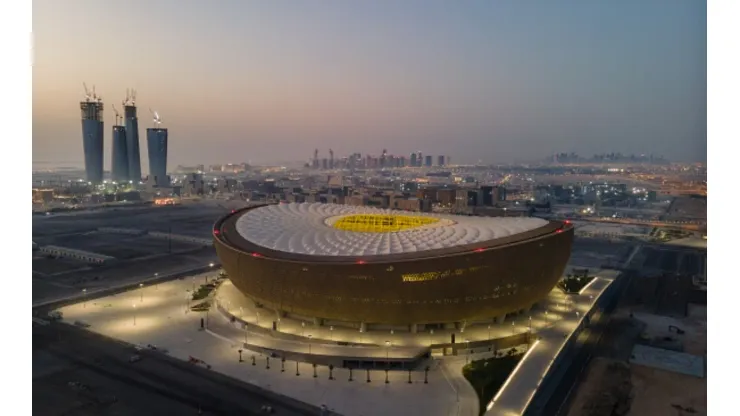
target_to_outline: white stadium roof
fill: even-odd
[[[548,221],[542,219],[518,217],[514,218],[461,216],[430,214],[333,204],[311,203],[289,203],[287,204],[271,205],[251,210],[237,220],[236,229],[243,238],[255,244],[269,249],[291,253],[322,256],[366,256],[411,253],[477,243],[522,233],[547,225]],[[333,223],[344,217],[362,214],[373,214],[418,217],[430,217],[440,220],[434,223],[392,232],[358,232],[334,228]]]

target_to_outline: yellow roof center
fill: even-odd
[[[395,232],[431,224],[438,222],[438,218],[427,217],[423,216],[397,215],[377,214],[359,214],[342,217],[332,224],[334,228],[347,231],[373,233],[380,233]]]

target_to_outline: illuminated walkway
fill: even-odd
[[[578,295],[573,297],[573,301],[564,317],[554,325],[539,332],[540,338],[525,357],[516,371],[502,388],[489,405],[486,415],[519,416],[524,411],[554,359],[569,337],[580,323],[585,313],[589,311],[596,300],[618,274],[614,271],[603,271],[596,273],[597,278]]]

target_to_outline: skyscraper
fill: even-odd
[[[84,161],[86,177],[87,181],[97,185],[103,181],[103,163],[104,133],[103,110],[104,106],[101,98],[96,96],[93,89],[92,97],[86,90],[86,96],[85,101],[80,102],[82,125]]]
[[[126,131],[124,126],[118,125],[119,124],[113,126],[112,145],[112,163],[111,176],[112,180],[122,182],[131,180],[130,179],[128,168],[129,168],[128,162],[127,151]]]
[[[129,181],[128,168],[128,163],[126,139],[126,134],[125,129],[122,125],[122,118],[114,106],[113,109],[115,116],[115,122],[112,129],[112,154],[111,161],[112,165],[111,172],[111,177],[113,181],[118,181],[120,182]]]
[[[141,182],[141,169],[137,111],[135,104],[136,92],[133,90],[127,92],[126,100],[123,102],[124,108],[126,139],[128,166],[128,171],[129,179],[135,183]]]
[[[438,156],[438,166],[445,166],[445,156]]]
[[[153,178],[156,185],[162,187],[169,186],[169,179],[167,176],[167,160],[168,138],[168,132],[166,128],[157,128],[147,128],[147,141],[149,161],[149,172],[150,178]]]

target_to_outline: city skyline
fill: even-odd
[[[420,149],[426,154],[444,154],[461,163],[482,161],[494,163],[541,158],[554,152],[573,151],[586,155],[605,152],[652,153],[676,160],[706,161],[706,5],[699,2],[621,2],[617,4],[528,5],[471,3],[455,7],[437,2],[406,2],[385,7],[364,3],[304,6],[278,2],[262,3],[221,2],[218,8],[187,1],[132,2],[129,7],[110,2],[38,2],[34,3],[33,161],[82,162],[77,104],[84,95],[82,83],[95,84],[105,103],[104,122],[113,123],[113,107],[125,98],[126,87],[139,90],[139,107],[161,110],[176,138],[169,150],[170,165],[201,163],[307,160],[315,148],[334,149],[337,155],[378,152],[384,146],[404,155]],[[111,131],[105,131],[105,168],[110,171]],[[145,115],[140,129],[153,126]],[[144,153],[140,165],[149,166]]]

